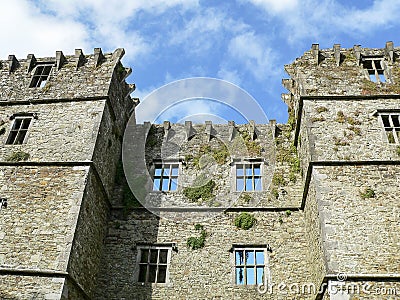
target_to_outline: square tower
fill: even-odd
[[[103,54],[100,48],[95,48],[93,54],[86,55],[79,49],[75,50],[75,55],[64,56],[61,51],[57,51],[55,57],[36,58],[32,53],[27,58],[18,60],[13,54],[5,61],[0,61],[0,197],[2,201],[0,216],[0,299],[93,299],[95,277],[98,271],[107,221],[111,205],[111,193],[116,165],[120,155],[123,130],[135,104],[130,97],[135,85],[126,84],[125,79],[132,69],[123,67],[121,60],[124,54],[124,49],[117,49],[112,53]]]

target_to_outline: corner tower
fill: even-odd
[[[92,299],[94,288],[110,206],[110,198],[117,161],[120,155],[123,130],[134,105],[130,95],[135,86],[126,83],[125,78],[131,73],[131,69],[123,67],[120,60],[124,54],[124,49],[117,49],[112,53],[103,54],[100,48],[95,48],[93,54],[86,55],[79,49],[75,50],[75,55],[66,55],[57,50],[55,57],[37,58],[31,53],[26,59],[18,59],[13,55],[0,63],[0,196],[2,203],[0,214],[0,299]]]
[[[291,79],[285,79],[282,84],[291,92],[282,96],[290,108],[291,119],[295,125],[295,143],[299,152],[305,177],[302,205],[306,216],[310,247],[309,257],[312,262],[314,283],[323,290],[329,285],[347,289],[340,299],[352,299],[352,292],[346,287],[351,286],[360,288],[357,296],[372,299],[383,299],[382,294],[374,294],[375,288],[399,288],[400,274],[399,251],[400,197],[399,175],[400,167],[399,139],[400,135],[400,70],[399,49],[394,47],[392,42],[387,42],[384,48],[378,49],[362,48],[359,44],[348,50],[336,45],[331,49],[320,50],[318,44],[312,45],[312,49],[285,68]],[[368,286],[369,290],[362,290],[360,286]],[[326,292],[323,299],[330,299]]]

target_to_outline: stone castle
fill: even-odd
[[[371,49],[358,46],[346,50],[337,44],[331,49],[319,49],[318,43],[285,68],[290,77],[282,82],[288,93],[281,95],[289,110],[289,123],[247,124],[197,124],[187,121],[183,124],[135,124],[135,107],[139,101],[130,96],[136,86],[125,82],[132,70],[122,65],[123,48],[107,54],[97,48],[87,56],[78,48],[73,56],[57,51],[55,57],[18,59],[12,55],[0,63],[0,181],[0,299],[299,299],[398,299],[400,292],[400,203],[398,199],[400,195],[400,50],[388,41],[383,49]]]

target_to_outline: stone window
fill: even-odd
[[[153,191],[176,191],[178,186],[179,163],[156,163],[154,167],[153,186]]]
[[[262,247],[252,246],[242,247],[233,247],[233,251],[235,264],[235,285],[265,285],[269,279],[270,275],[269,272],[268,251],[269,251],[268,247]]]
[[[395,144],[399,144],[400,142],[400,114],[399,112],[395,113],[383,112],[378,114],[380,115],[379,116],[382,123],[381,123],[384,129],[385,135],[388,142],[388,143]]]
[[[40,64],[36,66],[31,82],[30,86],[31,88],[36,87],[44,87],[46,83],[51,72],[52,68],[54,64],[47,63],[45,64]]]
[[[138,273],[137,282],[142,283],[167,283],[169,275],[168,272],[171,255],[172,246],[163,246],[159,245],[155,246],[149,245],[138,246]]]
[[[386,78],[384,74],[383,63],[383,58],[381,57],[363,57],[362,62],[364,68],[368,73],[369,79],[374,82],[386,82]]]
[[[28,131],[29,128],[32,122],[33,116],[13,116],[14,120],[7,139],[5,144],[14,145],[18,144],[22,144],[25,142]]]
[[[235,165],[236,191],[262,191],[262,164],[259,162],[252,162],[249,161],[245,162],[236,163]]]

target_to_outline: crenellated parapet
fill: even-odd
[[[76,49],[74,55],[67,55],[60,51],[56,51],[55,56],[51,57],[38,58],[33,54],[29,54],[26,59],[17,58],[15,55],[10,55],[6,61],[0,61],[0,101],[10,102],[19,101],[32,102],[36,101],[78,98],[83,98],[106,97],[110,96],[110,90],[109,86],[114,78],[122,90],[123,98],[128,97],[135,88],[133,84],[128,84],[124,81],[132,72],[131,68],[124,67],[120,61],[125,52],[122,48],[117,49],[112,53],[103,53],[100,48],[95,48],[93,54],[84,54],[81,49]]]
[[[165,121],[161,124],[151,124],[147,121],[142,125],[137,124],[132,131],[136,137],[130,142],[129,133],[124,141],[129,152],[124,152],[125,160],[133,163],[125,167],[136,176],[153,175],[156,168],[164,163],[179,165],[179,179],[180,185],[174,194],[165,194],[152,190],[153,186],[149,179],[146,199],[140,199],[150,206],[156,206],[160,205],[165,208],[172,206],[205,208],[216,205],[223,207],[233,206],[288,207],[296,207],[300,205],[298,196],[301,183],[301,175],[295,150],[292,146],[292,136],[286,125],[277,125],[275,119],[266,124],[257,124],[251,120],[246,124],[237,124],[233,121],[223,124],[207,121],[202,124],[194,123],[187,121],[183,124]],[[240,197],[241,189],[237,188],[233,175],[237,165],[259,165],[262,182],[257,193],[252,194],[252,203],[244,203]],[[210,203],[204,199],[197,202],[192,200],[186,196],[185,189],[192,187],[201,176],[205,176],[215,182],[216,188],[213,199]]]
[[[400,61],[395,59],[400,55],[400,48],[395,48],[392,42],[388,41],[384,48],[363,48],[359,45],[356,45],[352,48],[341,48],[341,44],[336,44],[330,49],[320,49],[318,44],[313,44],[310,50],[306,52],[292,63],[285,66],[285,70],[289,75],[291,79],[284,79],[283,84],[291,93],[298,97],[303,96],[353,96],[391,94],[398,94],[400,90]]]

